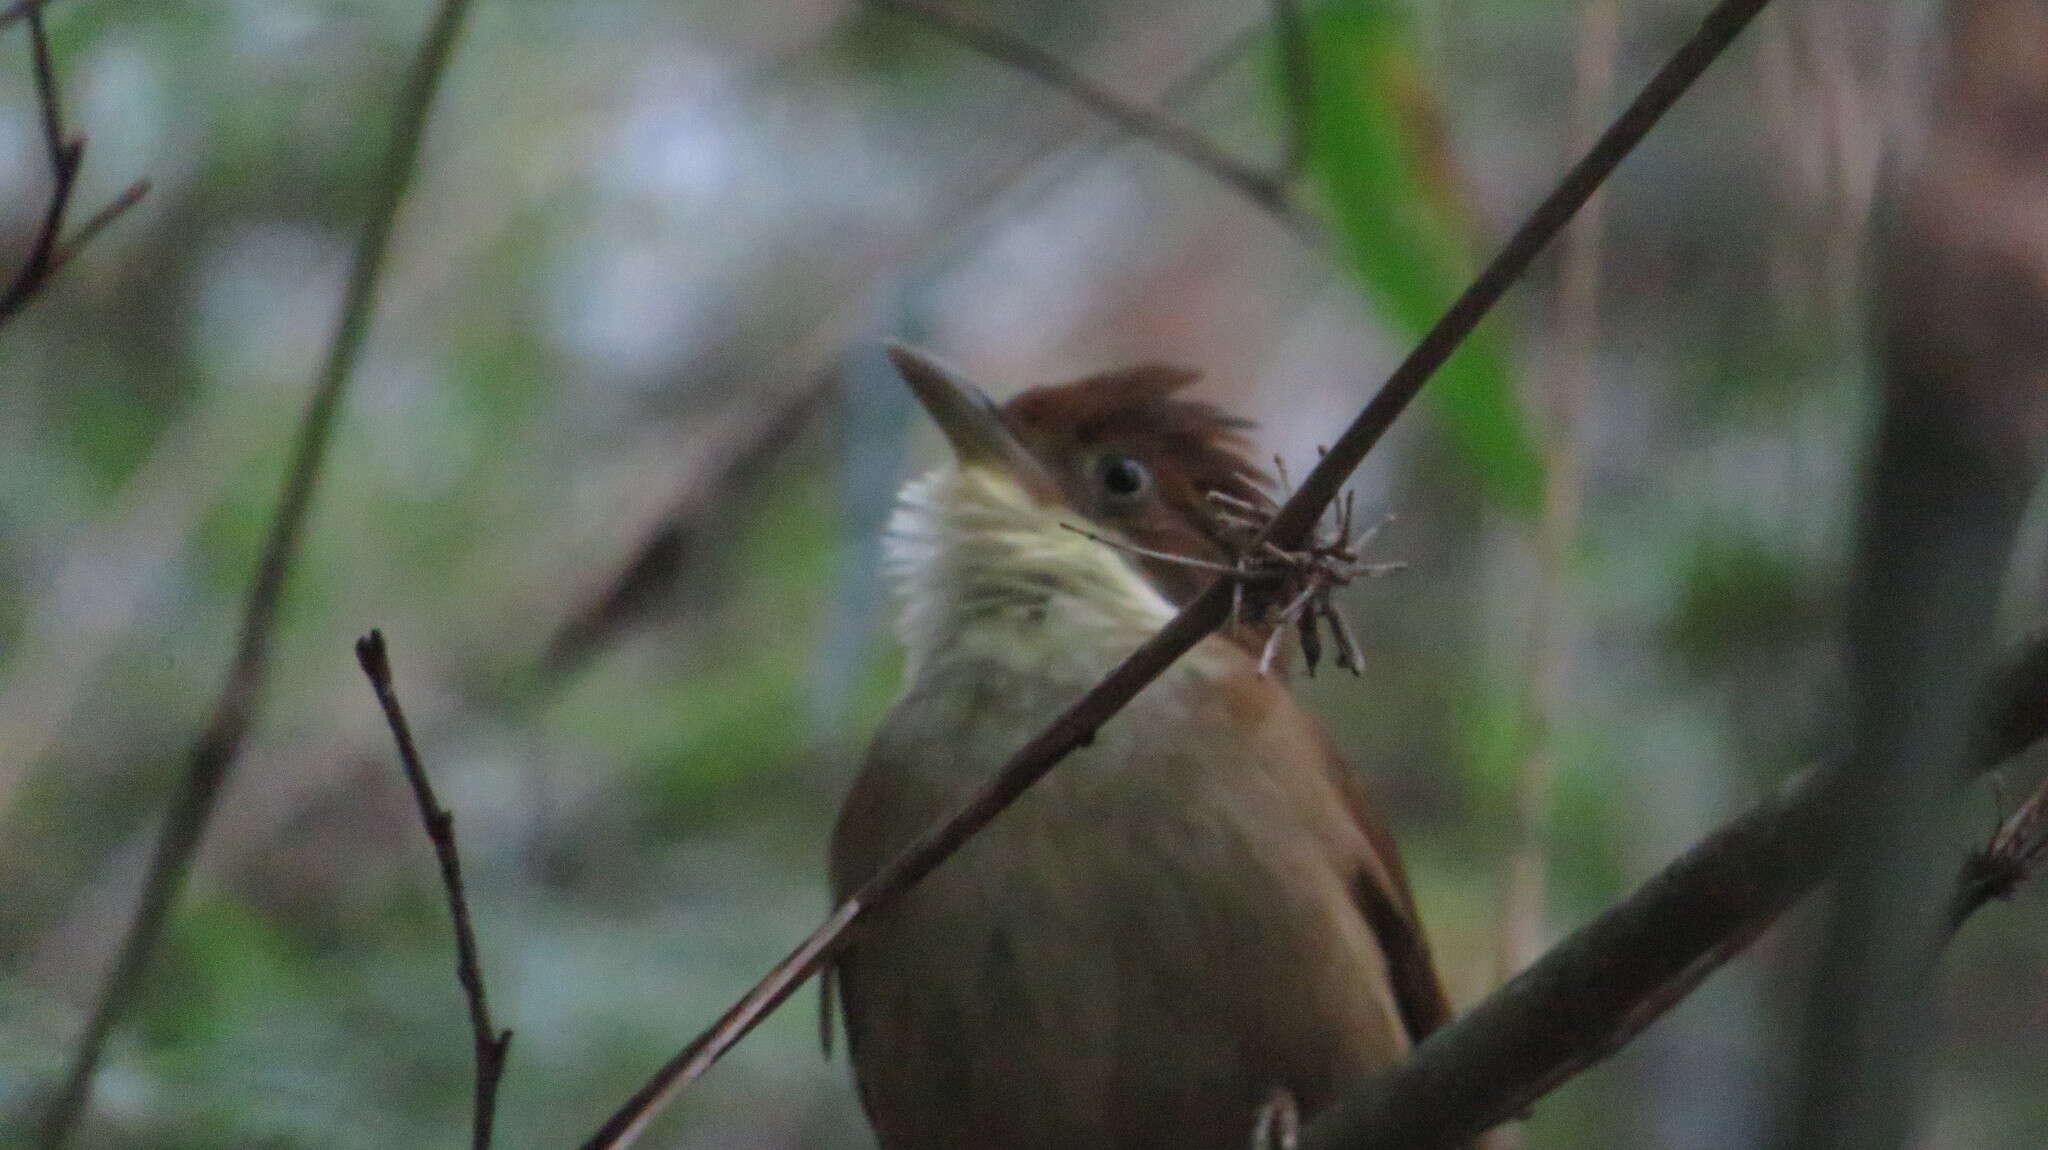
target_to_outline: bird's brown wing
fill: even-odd
[[[1423,930],[1397,846],[1365,789],[1364,783],[1323,734],[1324,759],[1335,786],[1374,856],[1354,880],[1354,895],[1384,954],[1397,1006],[1411,1040],[1418,1043],[1450,1018],[1452,1010]]]

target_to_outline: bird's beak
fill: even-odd
[[[915,396],[940,428],[962,466],[982,466],[1006,473],[1029,489],[1041,491],[1056,490],[1049,473],[1002,420],[997,404],[962,374],[925,352],[892,340],[887,346],[887,353]]]

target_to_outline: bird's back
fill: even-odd
[[[884,1150],[1242,1150],[1259,1102],[1280,1086],[1312,1113],[1348,1085],[1405,1054],[1415,1022],[1362,906],[1408,903],[1396,863],[1365,832],[1319,731],[1280,685],[1258,676],[1239,649],[1211,639],[902,900],[879,913],[857,936],[837,967],[857,1077]],[[835,892],[843,898],[925,827],[952,808],[1085,686],[1051,680],[998,658],[965,657],[927,666],[878,734],[835,830],[831,863]]]

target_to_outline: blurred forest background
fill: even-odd
[[[826,827],[898,673],[874,543],[899,482],[938,451],[878,350],[893,335],[936,348],[1000,393],[1142,359],[1184,362],[1300,471],[1564,164],[1575,118],[1609,113],[1706,10],[1702,0],[1334,0],[1309,12],[1314,92],[1295,227],[1227,183],[917,20],[839,0],[480,0],[451,64],[278,630],[274,682],[136,1009],[111,1044],[82,1146],[456,1146],[468,1122],[470,1050],[435,869],[350,642],[381,626],[430,769],[457,818],[495,1014],[517,1032],[500,1110],[501,1145],[571,1145],[820,919]],[[1575,296],[1553,253],[1359,476],[1360,507],[1399,515],[1375,549],[1410,568],[1349,593],[1366,669],[1306,688],[1392,807],[1428,924],[1461,1003],[1496,985],[1507,946],[1524,960],[1828,745],[1847,542],[1870,395],[1862,258],[1887,149],[1910,134],[1939,17],[1934,4],[1785,0],[1764,16],[1615,178]],[[398,79],[430,13],[423,0],[53,0],[47,15],[72,127],[91,140],[75,219],[140,177],[154,186],[0,332],[0,1146],[17,1144],[61,1071],[127,918],[165,801],[219,688],[253,564],[366,209]],[[971,0],[946,10],[1009,31],[1264,172],[1291,152],[1285,65],[1264,6],[1244,0]],[[1802,924],[1795,920],[1620,1056],[1539,1105],[1525,1131],[1531,1148],[1739,1145],[1759,1120]],[[1980,914],[1946,956],[1930,1148],[2048,1145],[2048,893]],[[659,1121],[651,1146],[868,1147],[845,1062],[820,1057],[810,997],[796,1000]],[[23,27],[0,40],[0,267],[12,268],[35,235],[48,180]],[[1548,810],[1541,915],[1504,927],[1504,887],[1532,810]],[[2011,628],[2040,615],[2039,581],[2012,580]]]

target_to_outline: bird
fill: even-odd
[[[1261,670],[1256,633],[1208,636],[919,885],[871,914],[828,969],[825,1024],[829,1043],[835,990],[861,1101],[882,1150],[1245,1150],[1276,1099],[1310,1117],[1360,1080],[1400,1059],[1451,1013],[1396,847],[1361,782],[1280,674]],[[892,343],[890,359],[950,445],[951,460],[906,484],[885,533],[885,568],[899,602],[906,689],[879,726],[831,831],[829,881],[842,901],[1198,593],[1231,554],[1218,503],[1254,503],[1266,480],[1248,461],[1250,424],[1185,395],[1195,372],[1151,363],[1024,391],[1000,406],[957,370],[927,353]]]

